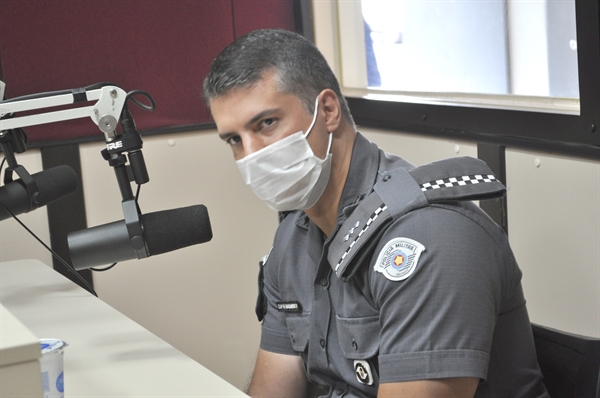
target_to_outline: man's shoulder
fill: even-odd
[[[360,265],[363,258],[369,254],[390,225],[401,225],[400,221],[406,214],[424,213],[424,209],[435,205],[448,204],[459,201],[467,201],[502,197],[507,189],[495,178],[487,165],[478,159],[468,158],[453,158],[414,168],[406,168],[402,162],[391,160],[397,167],[380,167],[377,180],[373,187],[373,191],[362,200],[342,224],[338,233],[333,239],[332,248],[327,255],[337,275],[343,279],[349,279]],[[448,225],[452,230],[452,222],[444,221],[448,215],[439,212],[439,220],[433,219],[431,224],[424,222],[430,231],[439,230],[439,225]],[[487,219],[479,217],[482,223]]]
[[[478,206],[474,202],[450,201],[442,203],[431,203],[425,206],[412,210],[392,222],[382,236],[383,241],[390,236],[412,234],[425,235],[435,240],[463,240],[464,244],[470,246],[477,242],[490,244],[494,242],[503,247],[508,245],[507,237],[503,230]]]

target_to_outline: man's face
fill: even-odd
[[[313,116],[306,111],[301,102],[296,96],[278,92],[274,73],[268,73],[262,80],[250,87],[235,89],[212,100],[210,104],[211,112],[221,139],[225,141],[232,149],[236,161],[298,131],[306,131],[310,125]],[[311,132],[307,138],[317,156],[324,159],[328,141],[319,138],[317,133]],[[312,129],[317,129],[318,122]]]

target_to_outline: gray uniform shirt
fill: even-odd
[[[349,174],[340,204],[338,227],[329,240],[302,212],[293,212],[284,219],[277,231],[271,252],[262,266],[260,315],[264,315],[260,348],[271,352],[302,356],[308,380],[329,387],[325,396],[376,397],[379,383],[454,377],[478,377],[480,381],[476,397],[547,397],[537,362],[530,325],[520,281],[521,273],[509,247],[506,234],[471,202],[454,202],[430,204],[408,212],[395,220],[375,242],[350,279],[338,277],[327,255],[335,249],[337,234],[351,235],[353,231],[340,231],[340,227],[389,170],[414,168],[407,161],[385,153],[358,133],[353,153]],[[399,197],[403,186],[397,186]]]

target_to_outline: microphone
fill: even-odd
[[[195,205],[187,207],[162,211],[141,215],[140,220],[145,246],[148,256],[161,254],[189,246],[210,241],[213,237],[207,209],[204,205]],[[79,270],[138,258],[136,251],[132,246],[125,220],[121,220],[106,224],[74,232],[68,233],[68,242],[72,263],[75,269]]]
[[[15,215],[26,213],[53,202],[71,194],[77,189],[78,183],[78,179],[76,173],[71,167],[65,165],[61,165],[30,175],[37,185],[38,195],[31,199],[24,182],[20,179],[9,182],[0,188],[0,202]],[[11,215],[0,205],[0,221],[11,217]]]

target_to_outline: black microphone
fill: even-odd
[[[213,237],[207,209],[204,205],[195,205],[187,207],[162,211],[141,215],[140,220],[148,256],[161,254],[189,246],[210,241]],[[79,270],[138,258],[136,251],[132,246],[125,220],[110,223],[70,233],[68,237],[68,242],[72,263],[75,269]]]
[[[36,184],[38,193],[33,200],[30,196],[23,181],[19,179],[9,182],[0,188],[0,201],[5,207],[0,206],[0,221],[12,217],[3,207],[7,208],[15,215],[26,213],[53,202],[73,193],[77,189],[78,183],[77,175],[71,167],[64,165],[60,165],[31,175]]]

